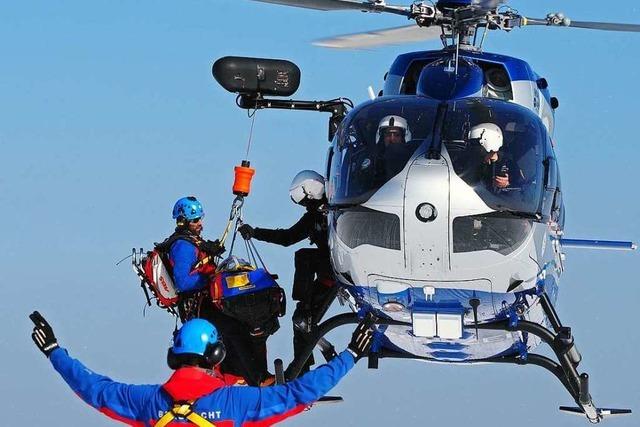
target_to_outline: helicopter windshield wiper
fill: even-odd
[[[510,218],[529,219],[535,221],[542,221],[542,216],[538,213],[534,213],[522,211],[505,210],[501,211],[491,212],[492,217],[493,216],[506,218]]]
[[[327,210],[332,211],[337,211],[343,209],[347,209],[352,208],[359,207],[362,205],[358,203],[331,203],[333,204],[329,204],[325,205]]]

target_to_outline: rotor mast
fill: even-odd
[[[491,18],[497,14],[496,10],[480,10],[472,6],[466,7],[434,6],[426,2],[413,3],[410,10],[409,19],[414,19],[418,26],[423,27],[439,26],[442,30],[442,34],[440,38],[444,48],[457,51],[460,49],[465,50],[480,51],[484,42]],[[477,36],[479,27],[484,27],[485,30],[479,40]]]

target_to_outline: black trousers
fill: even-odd
[[[239,321],[222,313],[210,301],[203,301],[200,310],[200,316],[214,324],[218,330],[226,347],[227,354],[220,366],[222,372],[243,377],[250,386],[257,386],[269,376],[267,364],[267,351],[266,344],[267,336],[252,336],[248,327]]]
[[[293,345],[295,359],[301,353],[308,343],[310,332],[322,318],[335,297],[335,281],[332,271],[328,254],[316,248],[304,248],[295,252],[295,271],[292,298],[298,302],[292,317],[293,323]],[[307,360],[301,372],[307,372],[315,362],[312,354]],[[299,327],[302,323],[303,328]]]

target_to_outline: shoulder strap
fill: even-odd
[[[166,426],[177,417],[185,418],[198,427],[215,427],[215,425],[193,411],[192,406],[195,401],[174,403],[173,408],[162,416],[154,426],[155,427],[164,427]]]
[[[154,243],[155,249],[161,252],[168,252],[172,245],[178,240],[185,240],[199,247],[203,240],[187,233],[177,231],[160,243]]]

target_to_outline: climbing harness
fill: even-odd
[[[172,421],[177,418],[185,419],[199,427],[215,427],[215,425],[200,415],[193,411],[193,405],[196,401],[188,401],[186,402],[176,402],[171,410],[166,413],[155,423],[154,427],[165,427]]]

